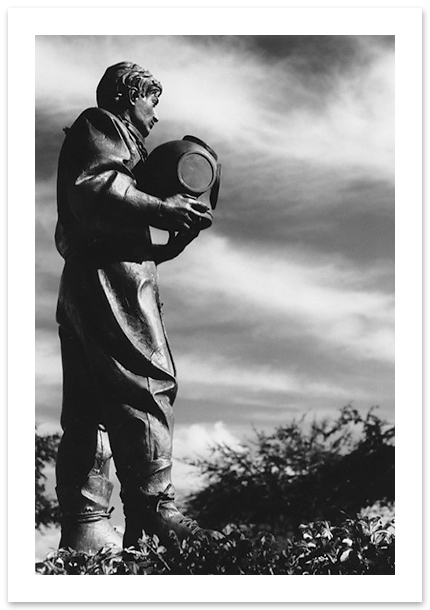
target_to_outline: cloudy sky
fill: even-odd
[[[208,142],[217,152],[223,167],[220,196],[213,226],[199,236],[182,256],[158,267],[168,333],[178,369],[179,392],[176,404],[176,455],[183,455],[209,438],[233,441],[251,433],[251,426],[267,430],[305,412],[334,416],[339,408],[351,402],[362,411],[379,404],[381,416],[394,420],[394,37],[383,36],[36,36],[36,327],[37,421],[48,431],[58,427],[61,403],[61,368],[54,311],[62,262],[54,247],[53,236],[56,218],[55,183],[56,164],[65,126],[71,125],[83,108],[95,105],[95,88],[107,65],[129,59],[151,70],[165,87],[159,106],[160,121],[147,141],[149,151],[159,144],[191,133]]]

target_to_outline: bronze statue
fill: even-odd
[[[157,265],[176,256],[211,223],[219,189],[220,167],[215,154],[205,143],[191,136],[159,147],[148,157],[144,141],[158,120],[156,108],[162,91],[161,84],[147,71],[133,63],[122,62],[107,69],[97,88],[97,107],[85,110],[66,133],[59,160],[57,189],[58,219],[55,238],[58,251],[65,260],[60,286],[57,313],[63,365],[63,401],[61,421],[64,432],[57,459],[57,493],[62,513],[62,534],[60,546],[93,552],[108,544],[134,546],[143,532],[157,534],[163,543],[169,543],[171,530],[181,539],[192,535],[208,535],[193,521],[180,513],[174,502],[175,494],[171,481],[173,416],[173,404],[177,390],[176,373],[163,322],[157,284]],[[112,453],[120,485],[125,517],[124,541],[109,522],[109,502],[113,486],[109,479],[109,464]],[[166,245],[152,244],[149,226],[170,231]]]

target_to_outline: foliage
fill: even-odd
[[[187,511],[205,527],[221,528],[230,523],[243,523],[278,534],[294,531],[301,522],[328,519],[335,524],[377,501],[390,502],[394,501],[394,428],[377,417],[372,409],[363,417],[350,406],[345,406],[335,421],[313,421],[308,427],[304,418],[279,427],[271,434],[256,431],[256,439],[237,448],[217,444],[210,459],[199,459],[189,462],[198,466],[207,479],[207,486],[190,497]]]
[[[394,574],[394,522],[385,528],[378,517],[370,518],[362,517],[347,520],[338,526],[333,526],[327,521],[311,523],[300,526],[298,539],[290,539],[282,549],[273,535],[261,533],[253,538],[248,537],[246,528],[231,527],[225,530],[225,537],[220,540],[195,539],[180,542],[174,540],[168,550],[158,543],[157,537],[144,537],[138,550],[103,549],[94,555],[63,549],[52,553],[42,562],[36,564],[36,573],[43,575],[198,575],[329,575],[359,575]]]
[[[45,435],[39,434],[36,427],[35,440],[35,523],[36,529],[41,529],[42,526],[47,526],[58,523],[60,515],[57,501],[47,495],[45,482],[47,478],[44,472],[45,467],[55,463],[60,436],[59,434]]]

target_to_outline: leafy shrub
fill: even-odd
[[[261,533],[254,537],[248,537],[248,528],[231,526],[224,530],[225,537],[220,540],[195,539],[181,542],[174,540],[168,549],[160,545],[156,536],[143,538],[138,550],[103,549],[94,555],[62,549],[49,555],[44,561],[36,564],[36,573],[43,575],[206,575],[317,575],[369,575],[394,573],[394,522],[385,527],[378,517],[360,517],[346,520],[340,526],[332,526],[327,520],[300,526],[298,537],[287,541],[283,548],[273,535]]]
[[[294,531],[301,522],[327,519],[334,523],[340,523],[345,517],[357,514],[361,509],[378,501],[386,504],[394,501],[394,427],[384,422],[375,415],[372,408],[363,418],[352,406],[343,407],[337,420],[313,421],[310,426],[306,426],[305,418],[277,428],[272,434],[256,433],[256,439],[237,448],[218,444],[209,459],[199,459],[188,462],[200,468],[208,483],[188,500],[187,511],[205,527],[219,529],[232,522],[254,525],[278,535]]]
[[[59,523],[60,513],[57,501],[47,495],[45,482],[47,478],[43,471],[47,465],[55,464],[60,436],[59,434],[45,435],[39,434],[36,427],[35,438],[35,527],[40,530],[42,526],[54,525]]]

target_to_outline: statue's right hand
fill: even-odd
[[[196,228],[204,214],[209,208],[204,204],[192,198],[178,194],[161,201],[159,209],[159,215],[167,229],[175,231],[191,230]]]

